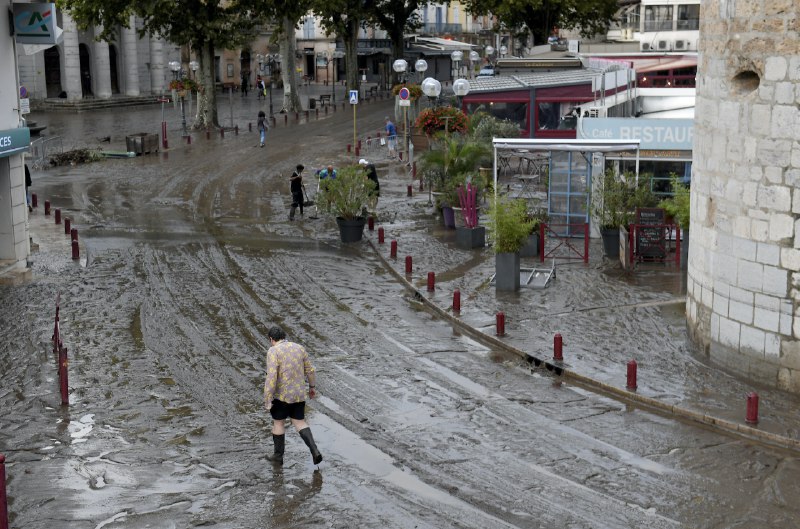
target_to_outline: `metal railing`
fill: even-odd
[[[55,154],[61,154],[63,151],[63,144],[61,136],[45,136],[37,139],[30,144],[29,151],[29,155],[31,162],[31,166],[36,169],[46,169],[49,165],[49,157]]]

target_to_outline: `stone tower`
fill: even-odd
[[[704,0],[701,5],[696,114],[694,138],[687,313],[690,335],[716,363],[758,381],[800,393],[800,182],[800,3],[796,0]]]

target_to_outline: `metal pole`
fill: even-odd
[[[270,104],[269,103],[270,109],[270,117],[274,116],[273,110],[272,93],[274,85],[274,81],[273,83],[271,79],[270,81],[270,86],[269,90]]]
[[[230,87],[229,90],[229,104],[230,112],[231,128],[233,128],[233,112],[232,103],[233,99],[232,94],[232,87]]]
[[[182,123],[183,137],[187,137],[188,135],[186,120],[184,96],[181,96],[181,103]]]

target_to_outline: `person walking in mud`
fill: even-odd
[[[303,208],[304,204],[302,176],[302,172],[304,168],[303,164],[298,164],[295,171],[292,174],[290,178],[290,189],[292,196],[292,200],[291,209],[289,215],[289,220],[294,220],[296,210],[299,205],[300,215],[303,216]]]
[[[316,398],[315,386],[316,382],[315,370],[304,347],[296,343],[287,340],[285,332],[279,327],[273,325],[268,332],[271,346],[267,353],[267,366],[264,393],[265,406],[273,419],[272,434],[275,452],[267,458],[275,464],[283,464],[285,444],[285,420],[289,418],[293,426],[310,450],[314,464],[318,465],[323,458],[316,445],[310,428],[304,417],[306,393],[306,379],[309,385],[308,395],[311,399]]]

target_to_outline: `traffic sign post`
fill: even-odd
[[[349,90],[349,97],[350,103],[353,109],[353,124],[354,136],[353,140],[354,152],[358,151],[356,120],[356,110],[358,102],[358,98],[359,94],[358,90]]]

